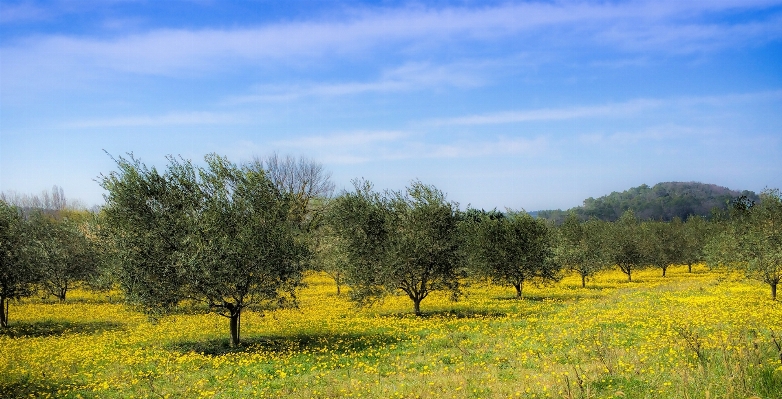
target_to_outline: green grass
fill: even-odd
[[[11,327],[0,333],[0,391],[3,397],[127,398],[172,397],[261,397],[330,398],[334,397],[477,398],[523,397],[528,398],[782,398],[782,361],[773,340],[782,334],[782,303],[768,300],[766,287],[739,277],[699,268],[688,274],[685,267],[669,268],[669,277],[661,278],[657,270],[639,271],[628,284],[620,272],[605,272],[583,290],[577,277],[569,277],[553,287],[525,287],[525,299],[514,300],[512,288],[473,284],[460,302],[449,302],[446,296],[433,295],[422,303],[424,315],[416,318],[406,297],[393,297],[371,308],[357,309],[343,296],[335,296],[333,282],[321,275],[310,276],[308,287],[300,294],[301,308],[243,314],[241,347],[229,346],[227,318],[184,311],[151,324],[144,315],[86,292],[77,292],[64,304],[35,300],[11,303]]]

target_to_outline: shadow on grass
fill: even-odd
[[[123,327],[123,324],[112,322],[83,322],[61,321],[46,320],[32,323],[25,322],[11,323],[9,327],[0,329],[0,336],[7,336],[13,338],[22,338],[45,337],[68,334],[94,334],[106,331],[117,330]]]
[[[448,310],[423,311],[421,315],[416,315],[412,312],[401,312],[380,314],[381,317],[401,318],[410,319],[414,319],[418,318],[423,319],[437,318],[468,319],[475,319],[498,318],[507,316],[507,313],[495,311],[476,310],[468,309],[452,309]]]
[[[175,342],[166,346],[167,349],[185,353],[195,352],[210,356],[218,356],[231,353],[246,353],[261,352],[284,353],[333,353],[340,354],[361,352],[371,348],[377,348],[400,342],[397,337],[383,334],[314,334],[302,333],[289,335],[270,335],[252,336],[244,338],[239,346],[231,347],[229,338],[198,341],[187,341]]]
[[[59,382],[53,382],[46,380],[38,380],[25,376],[18,380],[14,381],[8,381],[6,376],[0,380],[0,393],[2,393],[2,398],[14,399],[19,398],[30,398],[49,397],[53,398],[68,397],[77,397],[74,395],[69,395],[65,392],[75,389],[79,389],[76,385]],[[83,398],[91,398],[96,397],[89,390],[81,389],[78,397]]]

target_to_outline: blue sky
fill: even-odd
[[[782,187],[782,0],[434,2],[358,1],[61,1],[45,2],[0,0],[0,189],[32,194],[59,184],[69,197],[100,205],[103,192],[94,179],[115,168],[109,156],[132,152],[148,165],[164,166],[167,153],[196,160],[213,151],[239,163],[275,152],[318,159],[331,172],[338,188],[349,188],[352,178],[365,177],[378,188],[401,189],[414,179],[437,186],[463,206],[535,210],[578,206],[583,199],[661,181],[698,181],[760,192],[765,187]]]

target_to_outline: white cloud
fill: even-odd
[[[744,102],[778,100],[782,99],[782,90],[751,93],[731,94],[711,96],[693,96],[668,99],[635,99],[624,102],[599,105],[579,106],[556,108],[546,108],[527,110],[504,111],[424,121],[423,125],[483,125],[517,123],[537,121],[549,121],[590,118],[624,118],[639,115],[652,110],[668,107],[684,107],[700,105],[707,105],[718,107]]]
[[[273,143],[275,147],[315,154],[315,158],[331,164],[350,164],[392,160],[441,158],[469,158],[511,155],[519,155],[540,156],[548,147],[548,140],[542,137],[531,138],[498,136],[489,138],[479,137],[470,137],[453,140],[432,137],[422,134],[393,131],[368,131],[338,134],[310,136],[292,140],[280,141]]]
[[[3,49],[4,70],[22,72],[23,67],[40,68],[54,61],[57,65],[74,67],[88,65],[116,71],[146,74],[178,75],[186,71],[197,73],[210,72],[239,64],[262,65],[267,62],[317,58],[328,55],[343,57],[374,49],[392,53],[406,49],[424,54],[440,49],[455,39],[483,42],[512,37],[525,32],[534,34],[534,40],[516,41],[521,47],[526,43],[555,43],[570,46],[593,42],[620,47],[631,52],[654,50],[665,52],[696,51],[740,43],[748,46],[782,37],[782,24],[779,16],[742,23],[701,22],[703,15],[740,9],[749,10],[767,7],[780,2],[746,0],[714,2],[669,1],[665,2],[593,3],[575,2],[506,4],[494,7],[436,9],[417,7],[371,10],[344,19],[270,24],[258,27],[230,29],[161,29],[107,38],[64,36],[37,36],[5,45]]]
[[[328,97],[369,93],[384,93],[417,90],[434,87],[447,86],[465,88],[480,86],[485,82],[483,70],[492,62],[473,63],[467,62],[445,65],[436,65],[426,62],[412,62],[382,72],[377,80],[360,82],[354,81],[335,83],[314,83],[307,85],[298,84],[292,85],[260,85],[255,88],[256,94],[236,96],[226,99],[225,104],[237,104],[253,102],[287,101],[311,96]]]
[[[2,4],[2,12],[0,12],[0,23],[5,25],[7,24],[20,23],[45,19],[49,17],[49,12],[46,10],[28,3],[24,3],[20,4]]]
[[[445,119],[438,119],[427,122],[427,124],[438,125],[474,125],[497,124],[514,123],[536,121],[546,121],[598,117],[627,117],[648,109],[658,107],[663,103],[659,100],[640,99],[627,102],[595,106],[584,106],[560,108],[547,108],[531,110],[508,111],[465,116]]]
[[[114,127],[162,126],[185,125],[222,124],[234,124],[247,122],[248,118],[244,115],[227,113],[197,112],[184,112],[182,113],[170,113],[162,115],[152,116],[145,115],[95,119],[68,122],[63,124],[63,127],[70,128],[91,128]]]

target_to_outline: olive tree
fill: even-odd
[[[87,237],[80,224],[68,217],[60,218],[40,212],[36,212],[30,215],[29,223],[31,232],[30,237],[30,244],[34,245],[34,257],[39,275],[39,286],[48,294],[57,297],[61,302],[65,300],[68,291],[78,284],[89,280],[97,273],[97,254],[92,241]]]
[[[29,231],[20,210],[0,199],[0,327],[8,327],[9,313],[9,301],[31,295],[35,290],[35,284],[39,275],[29,255]]]
[[[463,262],[458,224],[458,204],[446,201],[444,193],[432,186],[414,182],[405,191],[378,193],[374,191],[370,183],[363,181],[354,181],[355,191],[344,193],[336,198],[330,209],[329,221],[335,232],[343,242],[346,256],[345,281],[351,289],[351,297],[362,304],[390,293],[401,291],[411,299],[416,316],[421,314],[420,303],[432,292],[440,290],[450,291],[454,297],[459,293],[459,275]]]
[[[471,250],[475,259],[473,273],[478,276],[487,278],[498,284],[509,284],[515,288],[517,299],[522,297],[523,284],[528,281],[537,280],[547,281],[559,279],[560,264],[554,260],[554,234],[544,220],[535,218],[523,211],[519,212],[509,211],[501,218],[486,218],[475,224],[473,244]]]
[[[692,273],[692,265],[705,261],[705,246],[709,239],[711,234],[711,225],[707,220],[700,216],[695,215],[688,218],[683,226],[683,245],[682,262],[688,265],[688,273]]]
[[[683,223],[678,217],[669,222],[657,221],[647,221],[642,224],[641,228],[643,236],[642,245],[645,252],[645,257],[648,263],[661,269],[662,271],[662,277],[666,277],[667,270],[671,265],[683,263],[686,240]]]
[[[581,278],[582,288],[586,286],[586,281],[599,271],[605,268],[605,252],[604,248],[607,229],[606,222],[595,219],[581,222],[575,213],[570,213],[565,219],[562,225],[557,229],[558,237],[556,249],[556,258],[560,264],[579,274]]]
[[[336,287],[336,294],[340,296],[345,277],[345,268],[348,261],[346,246],[342,239],[334,232],[332,227],[328,225],[322,225],[315,231],[311,233],[311,239],[313,250],[313,254],[312,269],[326,274],[334,280]]]
[[[101,177],[100,183],[106,190],[103,229],[111,240],[120,271],[120,284],[130,298],[152,314],[164,312],[186,299],[204,304],[209,309],[229,319],[231,345],[240,344],[240,315],[245,308],[276,302],[293,296],[294,290],[301,282],[301,258],[306,255],[306,248],[289,216],[293,200],[277,188],[261,170],[237,166],[212,153],[205,158],[206,167],[197,167],[190,162],[169,157],[169,165],[163,174],[133,158],[116,158],[118,170]]]
[[[610,224],[610,231],[605,247],[607,256],[606,260],[611,264],[617,265],[621,271],[628,276],[628,281],[632,281],[632,272],[637,269],[644,266],[647,261],[643,234],[641,227],[635,215],[631,210],[626,210],[617,221]]]
[[[759,203],[754,203],[741,199],[735,202],[730,219],[719,234],[715,234],[707,247],[708,257],[713,263],[737,267],[743,270],[747,276],[765,283],[770,287],[772,301],[777,299],[777,288],[782,278],[782,196],[779,189],[767,189],[761,193]]]

